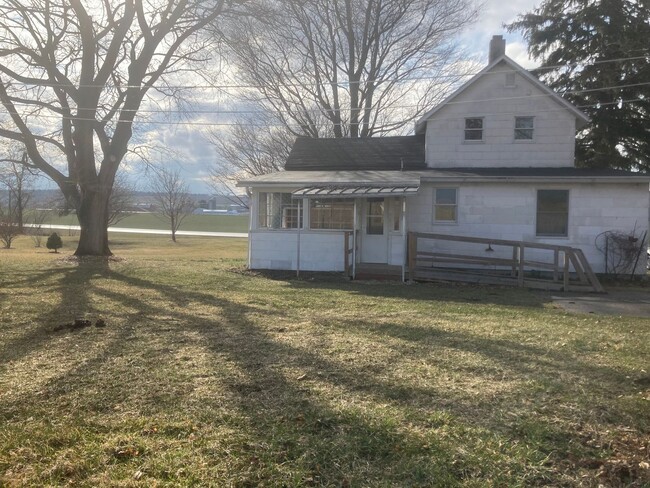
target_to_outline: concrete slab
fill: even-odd
[[[550,296],[554,304],[569,312],[578,313],[621,316],[642,317],[646,317],[650,318],[650,290],[629,289],[631,290],[620,289],[611,291],[609,289],[607,294],[573,294],[557,295]]]

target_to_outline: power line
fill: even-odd
[[[206,122],[159,121],[141,121],[140,124],[157,125],[169,125],[191,127],[195,126],[200,127],[208,127],[212,126],[217,127],[226,127],[247,126],[264,128],[267,127],[286,127],[287,125],[278,123],[270,124],[234,123]],[[640,101],[648,101],[644,98],[625,99],[615,101],[576,106],[577,109],[616,105]],[[94,119],[86,118],[65,117],[42,115],[35,116],[35,118],[60,119],[79,121],[98,122]],[[489,117],[487,116],[522,115],[519,111],[517,112],[493,112],[489,113],[481,112],[481,116]],[[291,127],[299,127],[303,126],[316,127],[330,127],[332,123],[312,124],[302,124],[297,123],[288,125]],[[561,112],[568,110],[565,108],[557,108],[559,109],[535,110],[535,114]],[[438,117],[435,119],[439,121],[450,120],[460,120],[467,117],[464,115],[452,117]],[[13,115],[23,116],[16,112],[4,112]],[[116,124],[121,123],[117,120]]]
[[[553,93],[545,93],[533,95],[527,95],[471,100],[451,101],[446,103],[446,105],[459,104],[470,104],[494,101],[523,100],[534,98],[553,97],[557,95],[588,93],[610,90],[616,90],[635,87],[646,86],[650,86],[650,82],[641,82],[632,84],[616,85],[578,90],[568,90],[563,92]],[[270,110],[263,110],[259,109],[253,110],[170,110],[160,109],[156,110],[138,109],[117,109],[121,112],[131,112],[153,114],[202,114],[225,115],[254,114],[268,114],[276,111]],[[365,111],[366,107],[347,107],[338,109],[328,109],[327,112],[333,112],[354,110]],[[389,108],[394,109],[408,109],[419,108],[419,105],[396,105]],[[71,120],[76,120],[89,121],[94,120],[89,118],[80,118],[72,116],[73,117],[62,117]],[[15,102],[15,105],[22,105],[31,106],[30,102]],[[45,117],[54,117],[59,118],[59,116],[42,116]],[[84,110],[80,108],[77,110]]]
[[[481,71],[459,74],[442,74],[434,76],[416,76],[399,79],[389,78],[364,80],[357,83],[359,84],[374,83],[401,82],[446,79],[458,79],[478,75],[485,76],[519,71],[515,69],[485,72]],[[151,87],[155,89],[215,89],[219,90],[240,89],[256,89],[265,88],[267,85],[243,84],[207,84],[205,85],[162,85]],[[533,68],[527,72],[533,71],[552,70],[564,68],[596,65],[634,60],[648,59],[648,55],[618,58],[588,62],[579,62]],[[142,89],[141,85],[90,84],[89,84],[73,85],[73,88],[112,88],[127,89],[131,88]],[[21,85],[42,88],[70,88],[68,84],[51,83],[45,79],[39,84],[20,83]],[[319,86],[319,83],[282,83],[282,87],[294,87]],[[336,87],[345,87],[355,83],[345,81],[336,83]],[[332,82],[326,84],[331,86]]]

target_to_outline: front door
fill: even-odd
[[[386,230],[386,200],[382,198],[366,199],[363,204],[362,219],[361,254],[361,262],[366,263],[388,263],[388,233]]]

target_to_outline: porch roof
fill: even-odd
[[[322,199],[329,198],[386,197],[393,197],[412,196],[416,195],[419,189],[419,185],[402,185],[398,186],[334,186],[309,186],[292,192],[293,197],[297,198],[301,198],[305,197]]]

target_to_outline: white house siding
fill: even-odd
[[[271,231],[260,230],[249,232],[249,245],[251,250],[250,269],[296,270],[297,264],[297,249],[298,235],[296,231],[278,230]],[[300,240],[300,269],[304,271],[344,271],[344,237],[343,232],[333,231],[301,231]]]
[[[574,165],[575,129],[575,116],[546,93],[517,73],[514,87],[505,87],[505,70],[511,70],[502,62],[471,85],[449,103],[433,114],[426,124],[426,160],[429,167],[570,167]],[[515,116],[534,116],[533,141],[514,141]],[[483,142],[464,142],[465,117],[483,117]]]
[[[458,187],[458,222],[454,224],[433,223],[433,184],[423,184],[417,197],[408,200],[407,219],[411,231],[482,237],[563,245],[581,248],[585,254],[595,272],[604,272],[604,256],[594,245],[595,238],[601,233],[612,229],[628,233],[634,231],[638,237],[648,228],[648,183],[634,184],[597,184],[593,183],[575,184],[494,184],[490,183],[457,185],[443,184],[439,187]],[[569,237],[536,237],[536,197],[538,189],[569,189]],[[437,241],[435,249],[457,253],[481,251],[480,246],[451,242]],[[549,261],[552,257],[551,253],[531,250],[526,253],[526,259]],[[495,247],[493,252],[484,256],[511,258],[511,249]],[[646,253],[642,253],[637,270],[645,269]]]

